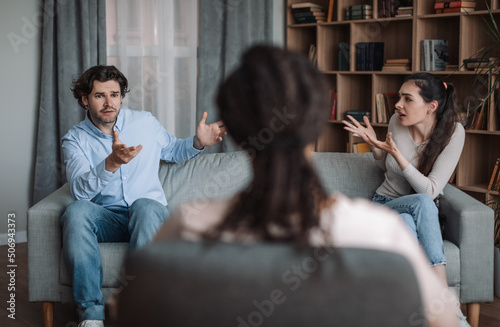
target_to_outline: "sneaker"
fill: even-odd
[[[460,306],[458,306],[457,309],[457,316],[459,324],[457,325],[460,327],[471,327],[469,323],[467,322],[466,318],[463,314],[463,313],[460,308]]]
[[[82,321],[78,326],[79,327],[104,327],[104,324],[102,320],[84,320],[86,321]]]

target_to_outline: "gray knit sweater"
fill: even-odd
[[[385,179],[381,186],[375,192],[393,199],[408,194],[412,187],[416,193],[427,194],[433,199],[442,194],[445,186],[451,177],[458,162],[464,145],[465,135],[465,131],[462,125],[457,123],[455,131],[449,143],[438,157],[429,175],[425,176],[417,170],[418,158],[419,153],[427,143],[427,141],[419,145],[414,142],[411,136],[408,128],[401,125],[396,113],[391,118],[389,123],[388,132],[392,132],[392,136],[399,150],[410,163],[406,168],[402,171],[394,158],[386,153],[381,160],[377,160],[377,164],[386,171],[385,175]]]

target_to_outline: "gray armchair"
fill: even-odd
[[[290,245],[266,243],[250,245],[219,243],[194,243],[179,241],[155,244],[133,254],[126,264],[126,271],[129,281],[117,297],[117,325],[122,327],[153,326],[195,327],[202,326],[271,326],[275,327],[328,326],[356,327],[361,326],[399,327],[404,326],[426,326],[418,282],[412,267],[406,259],[398,254],[375,250],[348,248],[313,248],[297,249]]]
[[[473,324],[478,321],[480,302],[493,302],[493,212],[490,208],[463,192],[448,184],[440,201],[441,212],[446,218],[444,245],[447,262],[446,272],[449,286],[456,290],[461,302],[468,305],[469,321]],[[29,275],[29,300],[43,302],[45,326],[52,326],[53,302],[72,302],[71,282],[66,272],[61,251],[61,232],[59,226],[59,218],[68,204],[73,200],[69,192],[69,187],[65,185],[28,210],[28,253]],[[209,198],[228,197],[244,188],[251,179],[251,169],[248,158],[242,151],[233,153],[203,154],[191,160],[177,164],[162,163],[159,173],[169,205],[170,210],[174,211],[181,203],[196,200],[195,209],[203,210],[204,202]],[[326,189],[330,192],[338,190],[350,197],[358,197],[371,198],[376,188],[382,183],[383,173],[376,165],[371,154],[317,153],[314,158],[314,163]],[[100,247],[103,260],[104,278],[102,291],[105,297],[124,282],[120,277],[124,260],[127,254],[128,245],[120,243],[102,243]]]

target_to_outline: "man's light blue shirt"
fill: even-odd
[[[105,160],[112,152],[113,136],[105,134],[94,125],[87,115],[85,120],[71,129],[61,140],[67,178],[69,182],[72,195],[77,200],[89,200],[104,207],[129,207],[136,200],[140,198],[147,198],[155,200],[166,206],[167,202],[158,175],[160,160],[164,160],[168,162],[181,162],[192,158],[203,151],[193,148],[193,137],[185,139],[178,139],[167,132],[154,116],[144,111],[135,111],[128,109],[121,109],[113,130],[118,130],[120,141],[128,147],[142,145],[143,147],[139,154],[128,163],[123,165],[114,173],[105,170]]]

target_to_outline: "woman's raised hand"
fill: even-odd
[[[377,140],[377,136],[373,128],[370,123],[369,118],[366,116],[362,117],[366,126],[364,126],[350,115],[347,115],[350,121],[342,120],[342,123],[344,123],[344,129],[354,134],[354,136],[360,137],[371,146],[374,146],[373,140]]]

